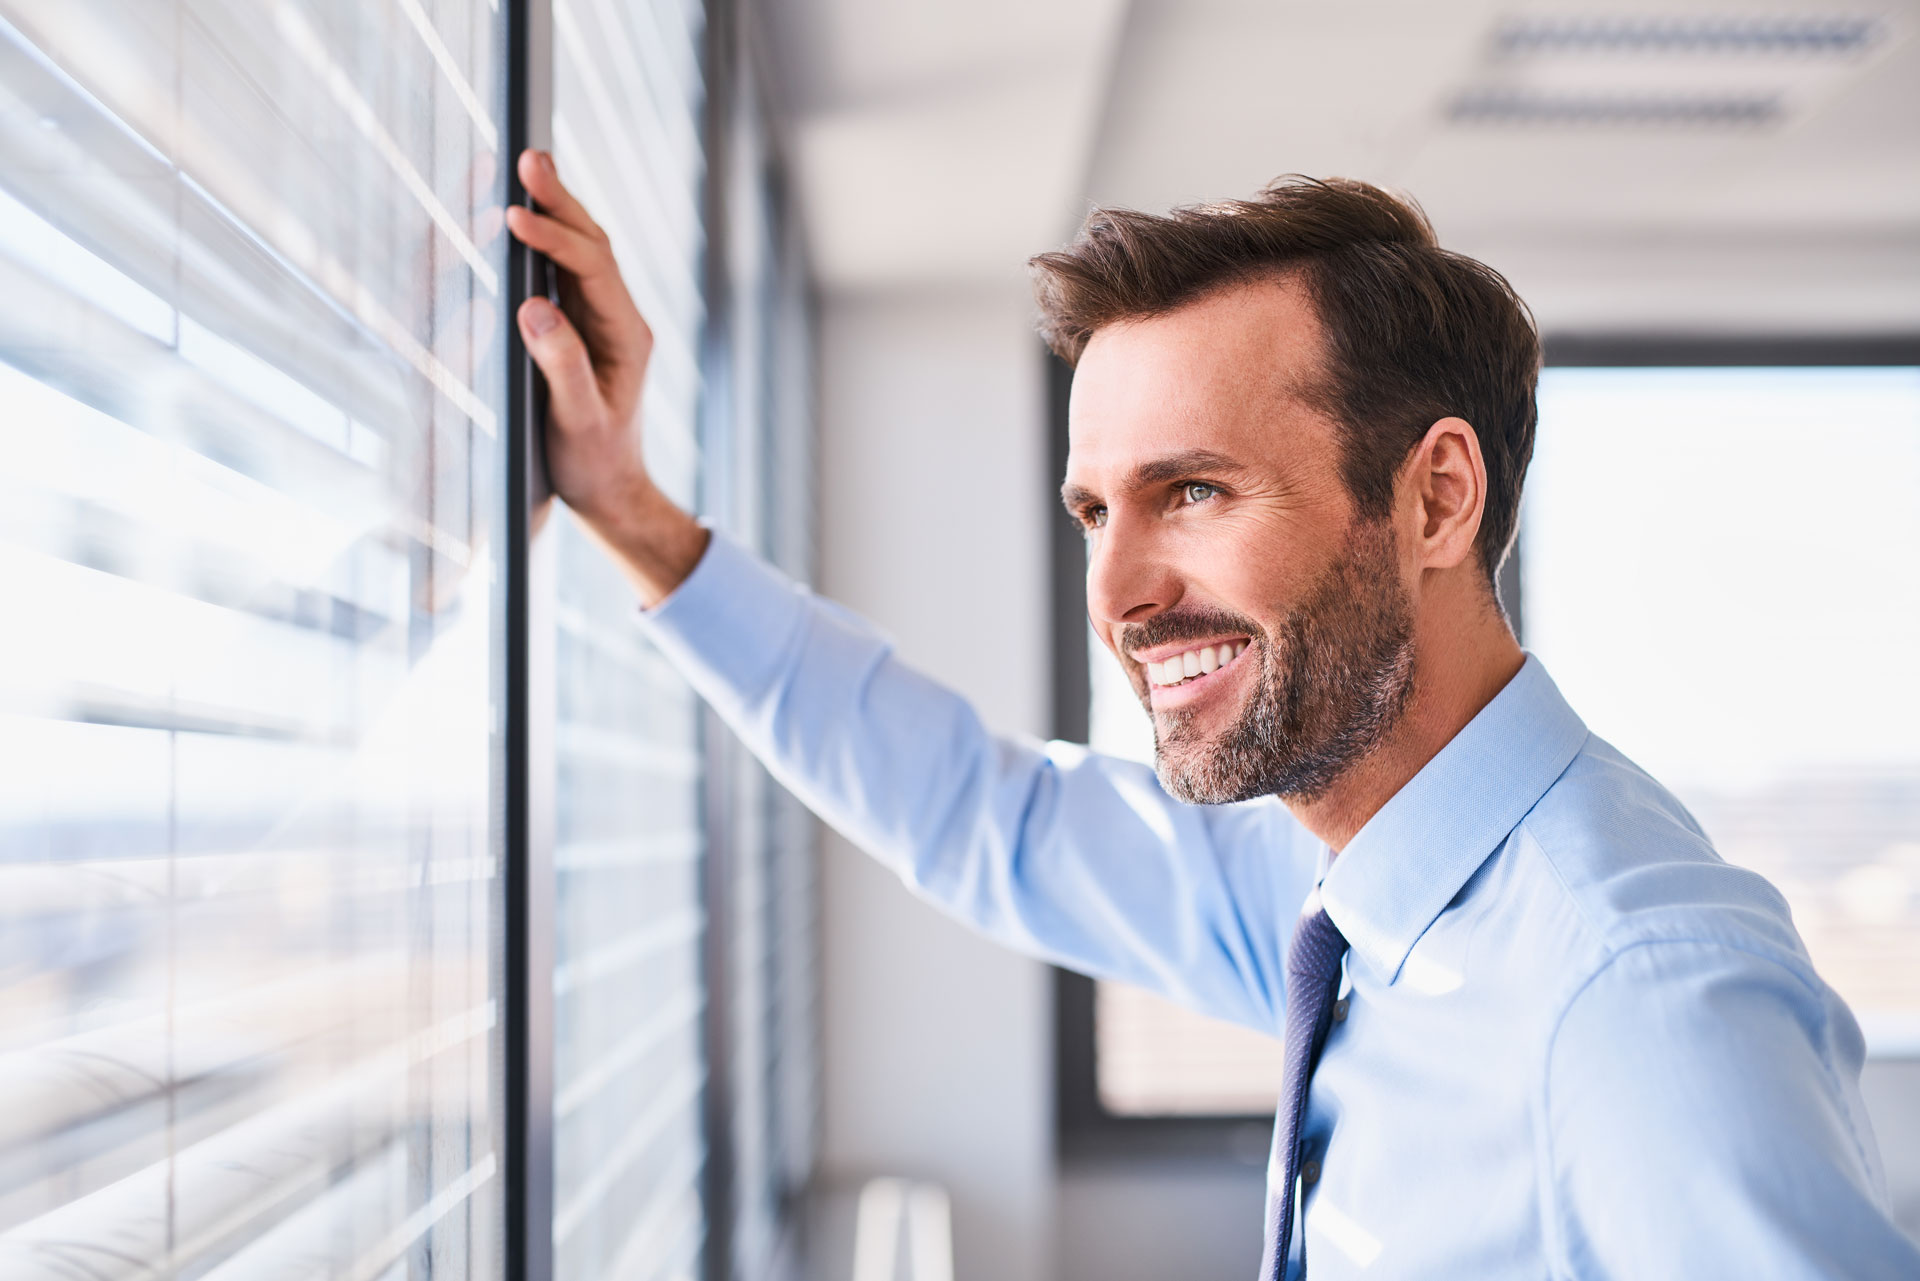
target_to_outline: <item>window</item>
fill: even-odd
[[[742,167],[709,168],[708,153],[758,106],[740,46],[746,14],[692,0],[0,0],[0,569],[9,615],[0,636],[0,1097],[0,1247],[31,1268],[111,1279],[156,1271],[221,1281],[264,1275],[655,1281],[770,1277],[812,1160],[812,821],[730,754],[689,692],[634,628],[632,593],[562,509],[535,534],[522,490],[529,425],[509,332],[517,274],[500,219],[518,137],[545,135],[544,84],[562,168],[607,228],[657,339],[645,404],[649,463],[670,494],[715,513],[795,573],[807,572],[809,385],[804,269],[763,130]],[[744,210],[751,237],[708,234],[714,207]],[[729,92],[707,103],[715,65]]]
[[[556,1281],[678,1281],[698,1275],[708,1230],[702,1178],[707,1156],[702,1101],[708,1080],[702,950],[708,921],[702,882],[704,760],[696,698],[634,627],[632,598],[616,570],[563,509],[554,516],[556,702],[554,1061],[554,1260]],[[553,0],[554,146],[561,173],[609,234],[619,263],[656,337],[643,409],[648,460],[664,490],[690,507],[697,491],[706,164],[701,135],[703,13],[684,0],[615,5],[604,0]]]
[[[1522,524],[1521,567],[1527,641],[1593,730],[1675,790],[1728,860],[1761,871],[1785,894],[1819,971],[1853,1006],[1876,1053],[1920,1050],[1920,573],[1920,366],[1565,367],[1546,370],[1540,393],[1541,423]]]
[[[0,871],[8,959],[0,979],[0,1067],[7,1103],[0,1157],[0,1240],[23,1266],[109,1278],[148,1272],[234,1278],[293,1267],[372,1279],[408,1267],[453,1275],[495,1275],[502,1249],[499,893],[503,835],[497,803],[500,439],[505,417],[499,198],[502,25],[487,7],[398,3],[22,3],[0,2],[0,383],[0,566],[9,616],[0,638]]]

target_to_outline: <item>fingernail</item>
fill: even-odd
[[[551,154],[541,150],[538,154],[540,166],[550,175],[556,174],[556,167]]]
[[[546,299],[535,298],[529,299],[523,311],[524,322],[531,333],[537,336],[546,334],[555,328],[560,319],[558,311]]]

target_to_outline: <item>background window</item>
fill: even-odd
[[[1913,367],[1764,367],[1548,368],[1541,377],[1539,442],[1530,468],[1518,550],[1525,645],[1539,656],[1588,725],[1672,788],[1707,830],[1724,858],[1760,871],[1784,892],[1820,972],[1850,1002],[1876,1054],[1910,1054],[1920,1048],[1920,664],[1920,370]],[[1283,1068],[1279,1040],[1200,1016],[1137,988],[1066,978],[1062,1004],[1087,1011],[1093,1092],[1103,1113],[1119,1118],[1255,1116],[1272,1112]],[[1089,741],[1099,750],[1150,762],[1152,728],[1112,657],[1088,633]]]
[[[1920,368],[1754,368],[1550,368],[1542,378],[1540,432],[1521,525],[1525,638],[1592,729],[1676,791],[1729,861],[1762,871],[1786,896],[1819,971],[1853,1006],[1876,1052],[1920,1050],[1920,554]]]
[[[0,634],[0,1193],[0,1243],[21,1270],[82,1275],[495,1275],[501,1250],[498,723],[499,444],[503,425],[500,19],[486,6],[367,3],[3,2],[0,9],[0,561],[8,618]]]

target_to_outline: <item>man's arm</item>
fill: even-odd
[[[517,317],[530,352],[549,381],[548,459],[556,490],[635,584],[654,639],[778,777],[817,812],[943,907],[1003,942],[1081,970],[1140,984],[1210,1013],[1270,1031],[1279,1027],[1283,938],[1311,884],[1317,850],[1277,802],[1206,810],[1177,804],[1161,790],[1149,769],[1068,747],[1009,742],[989,735],[965,700],[899,663],[884,640],[853,615],[813,597],[728,541],[713,537],[654,487],[643,466],[637,415],[651,336],[620,279],[605,237],[560,182],[546,158],[529,153],[520,159],[521,179],[544,213],[510,209],[509,227],[563,269],[563,314],[541,299],[528,300]]]
[[[896,659],[887,641],[854,615],[799,588],[720,535],[690,578],[644,621],[654,641],[780,780],[820,815],[935,903],[1002,943],[1085,972],[1135,983],[1208,1013],[1271,1032],[1279,1026],[1283,985],[1278,974],[1285,932],[1311,885],[1318,848],[1276,801],[1223,807],[1187,807],[1166,796],[1149,768],[1075,747],[996,738],[985,729],[970,703]]]
[[[1541,1120],[1543,1196],[1560,1279],[1633,1281],[1659,1277],[1762,1277],[1812,1281],[1884,1281],[1920,1277],[1920,1252],[1890,1220],[1878,1161],[1857,1088],[1862,1050],[1858,1027],[1834,994],[1787,961],[1723,942],[1676,940],[1637,944],[1620,952],[1572,999],[1551,1046]]]

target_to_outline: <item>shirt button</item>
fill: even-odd
[[[1332,1008],[1332,1017],[1334,1022],[1344,1022],[1348,1015],[1350,999],[1343,997],[1336,1001]]]
[[[1303,1186],[1310,1187],[1317,1183],[1321,1173],[1321,1164],[1316,1158],[1307,1158],[1300,1167],[1300,1176]]]

